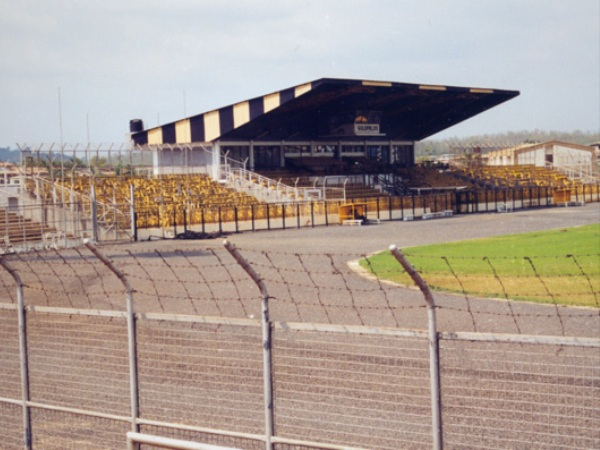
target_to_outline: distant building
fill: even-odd
[[[545,143],[525,144],[486,153],[484,157],[485,163],[490,166],[507,165],[533,165],[539,167],[547,167],[559,170],[565,173],[572,178],[583,178],[592,176],[594,168],[595,151],[593,147],[558,141],[550,141]]]

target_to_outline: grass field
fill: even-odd
[[[585,226],[440,244],[402,249],[403,253],[432,289],[491,298],[504,298],[537,302],[592,307],[600,308],[600,224]],[[360,262],[362,267],[382,278],[408,285],[413,283],[387,250]]]

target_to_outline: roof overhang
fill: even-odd
[[[434,85],[425,85],[390,82],[323,78],[318,80],[224,107],[150,129],[132,133],[133,142],[138,145],[187,144],[194,142],[212,142],[216,141],[239,142],[323,140],[385,140],[418,141],[455,125],[519,95],[519,91]]]

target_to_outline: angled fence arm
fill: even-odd
[[[0,257],[0,264],[12,277],[15,281],[17,286],[18,328],[20,365],[20,372],[22,396],[23,430],[24,446],[25,450],[31,450],[32,446],[30,412],[28,403],[30,399],[29,384],[29,372],[28,363],[27,340],[26,313],[23,292],[23,284],[19,274],[5,259]]]
[[[442,430],[441,405],[440,370],[439,369],[439,349],[434,296],[426,283],[398,248],[393,244],[389,250],[395,258],[402,266],[422,292],[427,305],[428,315],[428,337],[429,343],[430,365],[431,401],[432,412],[433,442],[433,450],[439,450],[443,449]]]
[[[260,276],[248,262],[243,257],[237,248],[227,240],[224,240],[224,246],[240,266],[244,269],[259,288],[261,293],[262,327],[263,351],[263,372],[264,394],[265,422],[265,436],[266,450],[272,450],[272,439],[274,431],[273,398],[272,367],[271,323],[269,316],[269,305],[268,307],[269,295],[265,284]]]
[[[105,265],[110,270],[114,273],[126,289],[126,306],[127,314],[128,346],[130,385],[130,398],[131,412],[132,432],[136,433],[139,432],[139,393],[138,376],[136,330],[136,325],[133,304],[133,290],[129,282],[124,273],[120,270],[107,258],[87,239],[84,243],[85,247]]]

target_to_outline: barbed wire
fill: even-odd
[[[442,259],[446,264],[455,280],[458,282],[463,293],[466,303],[467,307],[467,311],[470,315],[474,331],[477,331],[477,327],[476,323],[475,318],[471,309],[470,300],[469,302],[469,297],[465,288],[461,280],[457,274],[454,270],[447,257],[442,257]]]
[[[575,255],[570,255],[567,255],[567,257],[572,259],[574,263],[579,269],[581,274],[586,280],[590,289],[590,291],[594,297],[596,307],[598,308],[598,314],[600,314],[600,309],[599,292],[594,289],[590,276],[586,273]]]
[[[510,310],[510,314],[513,319],[513,322],[519,334],[521,334],[521,330],[517,321],[515,318],[515,313],[512,307],[512,304],[508,295],[505,285],[502,281],[497,272],[495,268],[488,257],[484,257],[483,259],[489,266],[492,271],[494,277],[498,282],[502,289],[503,297],[507,302],[508,307]]]
[[[448,256],[412,254],[409,250],[405,254],[433,289],[443,328],[450,331],[498,331],[531,334],[535,320],[542,321],[541,330],[566,336],[574,333],[591,334],[589,324],[596,325],[600,319],[600,284],[598,278],[600,255],[592,253],[558,256]],[[413,328],[425,325],[425,304],[420,292],[414,288],[399,264],[383,266],[375,263],[374,256],[347,252],[339,253],[287,252],[241,248],[241,252],[267,285],[274,319],[284,321],[315,322],[348,325],[386,326],[398,328]],[[260,317],[260,292],[254,283],[225,249],[216,245],[202,247],[191,245],[175,248],[167,242],[159,248],[106,247],[102,249],[124,273],[133,287],[135,311],[229,317]],[[3,255],[23,276],[27,304],[92,309],[123,309],[124,290],[111,272],[85,248],[34,251],[28,254]],[[2,272],[0,288],[14,303],[14,283]],[[544,263],[567,258],[572,267],[559,272]],[[433,273],[423,270],[419,261],[437,259],[442,263]],[[462,268],[463,263],[477,265],[478,272],[472,275]],[[508,274],[502,265],[518,264],[518,271]],[[565,301],[586,306],[578,308],[566,305]],[[480,287],[486,283],[490,286],[486,294]],[[446,284],[439,280],[443,274]]]
[[[553,304],[554,304],[558,319],[559,319],[562,333],[563,337],[565,334],[565,330],[563,320],[562,320],[556,299],[553,293],[549,289],[547,285],[543,279],[540,275],[535,265],[532,260],[528,257],[524,257],[524,260],[528,262],[531,266],[536,278],[541,284],[545,290],[547,294],[551,297]]]

